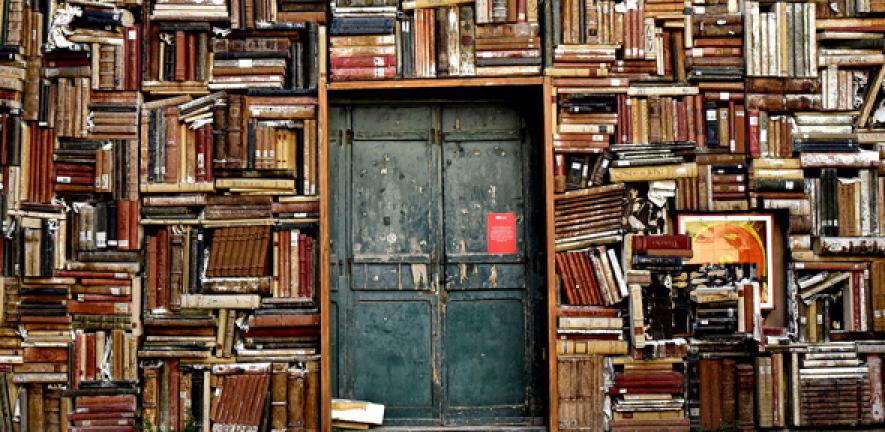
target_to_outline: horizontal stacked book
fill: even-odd
[[[540,74],[542,59],[542,43],[538,2],[534,0],[503,2],[480,0],[474,2],[452,1],[396,1],[364,2],[341,0],[333,3],[330,33],[330,74],[333,81],[477,76],[500,77],[534,75]]]

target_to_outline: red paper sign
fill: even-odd
[[[487,245],[488,253],[493,254],[515,254],[517,250],[516,239],[516,218],[515,213],[489,213],[487,216]]]

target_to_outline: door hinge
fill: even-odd
[[[431,130],[431,143],[435,145],[441,145],[443,140],[443,133],[441,129],[433,128]]]
[[[346,144],[352,144],[354,137],[354,133],[352,129],[346,129],[344,132],[344,140]]]

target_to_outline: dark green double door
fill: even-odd
[[[334,393],[339,397],[366,400],[385,404],[385,424],[432,425],[481,424],[529,424],[538,423],[541,387],[537,382],[541,349],[534,346],[538,327],[536,259],[528,252],[537,249],[531,217],[530,151],[519,111],[494,104],[448,104],[404,106],[388,105],[335,107],[331,110],[330,151],[332,193],[333,367]]]

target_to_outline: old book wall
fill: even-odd
[[[883,423],[881,361],[885,272],[881,219],[883,215],[883,104],[882,9],[869,2],[636,1],[558,0],[544,10],[551,49],[545,52],[552,99],[548,101],[553,180],[552,215],[556,310],[551,337],[556,338],[556,425],[559,430],[642,430],[832,428]]]
[[[173,431],[271,427],[275,430],[318,430],[320,418],[319,337],[319,118],[318,91],[325,68],[325,5],[307,2],[34,2],[10,1],[0,3],[0,165],[2,171],[0,252],[3,272],[0,298],[0,431]]]
[[[539,0],[480,0],[474,1],[452,0],[379,0],[373,1],[337,0],[332,3],[332,21],[330,29],[330,76],[333,81],[479,76],[496,77],[540,75],[542,61],[542,40],[539,21]]]
[[[156,2],[145,19],[145,49],[150,51],[143,86],[146,98],[140,109],[140,174],[144,236],[144,333],[138,354],[143,370],[142,421],[161,430],[275,429],[319,430],[319,396],[318,221],[318,87],[325,57],[325,6],[319,2],[246,0],[226,2]]]

